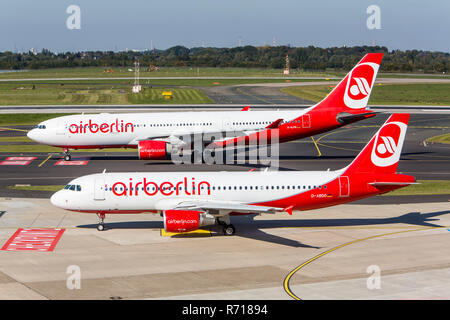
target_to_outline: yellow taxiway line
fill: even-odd
[[[424,230],[438,228],[444,228],[442,227],[422,227],[424,228],[419,228],[411,230],[406,230],[387,233],[371,236],[364,238],[351,241],[337,246],[333,248],[323,252],[317,255],[298,266],[289,273],[285,278],[283,284],[284,289],[287,294],[291,297],[296,300],[302,300],[298,296],[294,294],[290,288],[289,283],[290,280],[295,273],[307,265],[320,258],[330,253],[346,246],[367,240],[385,236],[397,234]]]
[[[50,154],[45,160],[38,165],[38,167],[40,167],[44,164],[50,159],[52,155]]]
[[[313,142],[318,152],[318,157],[320,157],[322,155],[320,150],[313,136],[311,136]]]
[[[29,132],[29,130],[18,129],[14,128],[8,128],[0,127],[1,130],[17,131],[22,132]]]

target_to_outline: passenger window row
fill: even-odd
[[[200,187],[201,190],[220,190],[224,191],[231,190],[299,190],[304,189],[302,190],[321,189],[327,189],[326,185],[320,186],[311,185],[305,186],[295,185],[269,186],[224,186]],[[176,191],[176,187],[166,187],[162,188],[158,187],[158,191],[162,190],[165,191]],[[146,191],[156,191],[156,187],[147,187]],[[124,189],[123,187],[116,187],[114,191],[123,191]],[[178,188],[179,191],[186,190],[190,190],[189,188],[179,187]],[[144,187],[142,187],[137,189],[144,191]],[[112,187],[110,187],[108,191],[112,191]],[[135,191],[135,188],[131,188],[131,191]],[[125,187],[125,191],[128,191],[128,188]]]
[[[272,122],[268,121],[263,121],[261,122],[234,122],[231,124],[236,125],[247,125],[264,124],[269,124]]]
[[[161,127],[163,126],[168,127],[172,127],[189,126],[201,126],[199,125],[206,126],[210,126],[214,124],[212,123],[163,123],[159,124],[149,124],[150,127]],[[138,127],[141,126],[145,126],[143,127],[147,126],[145,124],[143,125],[134,125]]]

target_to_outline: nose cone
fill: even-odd
[[[62,193],[61,191],[58,191],[51,196],[50,201],[52,204],[53,205],[60,208],[64,208],[64,202],[63,198]]]
[[[38,133],[37,131],[39,130],[35,129],[30,130],[27,134],[27,137],[32,140],[38,142],[37,137],[38,137]]]

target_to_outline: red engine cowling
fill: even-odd
[[[144,141],[139,141],[138,145],[138,149],[139,159],[147,160],[152,159],[166,159],[169,154],[171,153],[172,149],[172,145],[164,141],[148,140],[142,140]]]
[[[193,231],[198,229],[202,226],[211,225],[215,224],[215,218],[212,216],[199,211],[177,210],[165,210],[164,213],[164,228],[166,232],[176,232],[176,233]]]

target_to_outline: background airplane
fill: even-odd
[[[71,160],[69,149],[124,148],[138,148],[139,159],[165,159],[173,152],[177,152],[186,147],[192,147],[193,140],[200,138],[204,144],[214,148],[224,148],[229,146],[240,145],[253,141],[261,145],[270,144],[274,133],[277,137],[275,142],[285,142],[315,135],[361,120],[374,116],[376,114],[368,109],[367,105],[383,55],[382,53],[368,53],[323,100],[315,105],[302,110],[252,111],[247,107],[239,111],[207,112],[185,112],[110,114],[85,114],[60,117],[44,121],[28,132],[28,137],[38,143],[63,148],[66,160]],[[189,141],[185,138],[191,135],[197,136]],[[209,137],[204,139],[205,133]]]
[[[104,230],[104,219],[106,214],[145,213],[162,213],[165,230],[169,232],[184,232],[197,229],[202,226],[218,224],[223,226],[223,230],[226,235],[234,234],[235,228],[230,222],[230,215],[284,212],[291,214],[293,210],[309,210],[336,205],[388,192],[415,183],[415,177],[396,173],[397,167],[406,133],[409,114],[393,114],[382,126],[351,164],[342,169],[334,171],[247,172],[189,172],[103,173],[84,176],[73,180],[62,190],[55,193],[51,198],[52,204],[63,209],[80,212],[97,213],[99,218],[98,230]]]

